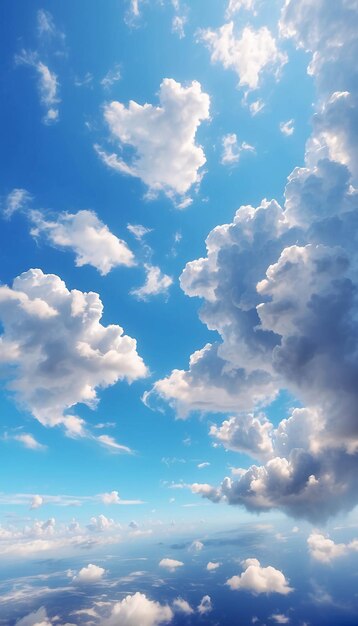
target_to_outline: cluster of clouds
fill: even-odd
[[[357,125],[357,97],[355,73],[357,15],[350,3],[342,0],[327,8],[325,2],[308,3],[303,0],[287,0],[281,14],[280,32],[312,55],[308,71],[316,80],[319,101],[313,121],[313,132],[307,143],[304,167],[296,167],[288,178],[283,206],[274,200],[263,200],[258,207],[241,206],[231,222],[214,228],[206,239],[207,255],[187,264],[180,281],[183,290],[189,297],[200,297],[204,302],[199,314],[202,322],[220,335],[220,340],[205,346],[192,354],[188,370],[173,370],[169,376],[158,381],[144,399],[150,405],[158,396],[168,402],[183,419],[192,411],[232,413],[223,423],[211,428],[211,436],[225,447],[245,453],[262,463],[237,472],[237,478],[226,477],[218,488],[207,484],[193,484],[192,491],[214,501],[245,505],[250,510],[259,511],[277,507],[292,515],[315,521],[354,506],[357,501],[356,471],[357,467],[358,437],[356,424],[357,380],[357,194],[354,186],[357,176],[355,129]],[[298,405],[276,428],[265,415],[265,408],[282,390],[288,390],[297,400]],[[217,49],[218,41],[232,42],[232,29],[207,34],[206,38],[218,60],[224,59],[222,49]],[[256,87],[256,73],[247,84]],[[290,132],[291,124],[283,132]]]

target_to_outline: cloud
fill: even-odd
[[[231,69],[237,73],[239,80],[238,87],[244,87],[248,90],[254,90],[259,87],[264,73],[273,73],[277,78],[283,66],[287,61],[287,55],[278,50],[276,41],[267,27],[262,27],[256,30],[247,25],[242,31],[238,37],[234,33],[234,22],[230,21],[216,30],[207,29],[199,31],[199,37],[207,46],[211,53],[211,61],[221,63],[225,69]]]
[[[45,607],[41,607],[36,611],[31,613],[24,617],[16,621],[16,626],[52,626],[53,622],[48,617]]]
[[[146,274],[146,279],[144,284],[138,288],[132,289],[130,293],[139,300],[146,300],[154,296],[162,294],[166,294],[173,281],[171,277],[161,272],[160,268],[145,262],[144,267]]]
[[[98,295],[92,292],[86,293],[76,290],[69,291],[63,281],[56,275],[43,273],[40,269],[31,269],[15,279],[12,287],[0,286],[0,318],[3,328],[2,343],[12,347],[12,355],[9,387],[19,402],[31,411],[35,418],[45,426],[63,425],[71,435],[85,435],[83,420],[67,411],[80,402],[94,408],[97,402],[96,387],[103,388],[114,384],[119,380],[126,379],[130,382],[146,375],[147,371],[142,359],[138,356],[135,340],[123,334],[123,329],[116,325],[104,326],[100,323],[103,307]]]
[[[295,128],[294,127],[294,121],[295,120],[291,119],[285,122],[281,122],[279,126],[281,133],[286,136],[291,136],[294,132]]]
[[[311,556],[315,559],[323,563],[329,563],[336,558],[348,555],[349,553],[358,551],[358,539],[354,540],[347,544],[343,543],[336,544],[332,539],[314,530],[308,537],[307,542]]]
[[[229,165],[238,162],[242,154],[246,152],[255,152],[255,148],[246,142],[242,142],[241,144],[238,144],[237,137],[235,133],[231,133],[223,136],[222,141],[222,152],[221,163],[225,165]]]
[[[219,568],[221,564],[218,562],[213,562],[209,561],[206,567],[206,569],[210,572],[214,571]]]
[[[46,124],[51,124],[57,122],[59,118],[59,112],[58,105],[61,101],[58,95],[59,87],[58,79],[55,73],[49,69],[49,67],[43,63],[35,52],[22,50],[22,52],[14,57],[17,65],[26,65],[35,69],[38,76],[38,87],[40,95],[40,100],[42,105],[47,111],[42,121]]]
[[[112,69],[109,70],[100,82],[100,83],[105,89],[109,89],[110,87],[121,79],[121,70],[119,65],[115,65]]]
[[[210,464],[209,462],[203,462],[201,463],[200,463],[196,466],[200,469],[203,469],[211,465]]]
[[[356,142],[353,127],[357,109],[357,90],[355,77],[356,39],[354,32],[357,21],[348,2],[338,1],[326,12],[324,2],[308,3],[302,0],[289,0],[285,5],[281,19],[281,32],[313,55],[308,70],[317,82],[318,98],[312,133],[307,143],[304,166],[295,168],[288,178],[282,207],[274,200],[263,200],[258,207],[241,206],[231,222],[214,228],[206,239],[207,255],[187,263],[179,283],[188,296],[201,298],[203,302],[199,315],[202,322],[220,337],[191,355],[187,370],[175,369],[144,395],[144,401],[151,406],[156,399],[167,401],[182,419],[193,411],[230,413],[223,423],[212,427],[211,435],[224,446],[248,454],[262,463],[238,471],[236,480],[226,476],[219,486],[194,483],[192,491],[216,502],[224,502],[256,511],[279,508],[290,515],[316,522],[355,506],[358,495],[356,481],[358,442],[356,423],[357,389],[357,310],[357,191],[354,186],[357,176]],[[294,409],[274,428],[263,411],[280,392],[290,392]]]
[[[114,603],[111,608],[110,615],[102,619],[101,626],[116,626],[120,624],[127,626],[157,626],[160,624],[169,623],[173,617],[173,613],[170,607],[151,600],[144,594],[137,592],[133,594],[126,596],[122,601]]]
[[[204,615],[212,611],[212,603],[211,599],[209,595],[204,595],[206,596],[203,596],[197,608],[197,610],[200,615]]]
[[[132,450],[128,447],[124,445],[118,443],[112,436],[106,435],[101,435],[97,437],[94,437],[94,439],[104,446],[108,447],[112,452],[125,453],[132,454]]]
[[[104,568],[98,566],[90,563],[87,567],[83,567],[73,579],[74,582],[83,583],[96,583],[101,581],[106,571]]]
[[[119,491],[111,491],[113,492],[101,494],[102,499],[103,503],[108,505],[111,504],[119,504],[120,502],[120,498],[118,492]]]
[[[37,494],[35,495],[34,495],[31,501],[30,509],[32,510],[40,508],[44,502],[43,497]]]
[[[265,567],[261,567],[260,563],[257,559],[251,558],[243,561],[244,572],[239,576],[234,576],[227,580],[226,584],[233,590],[246,590],[256,595],[262,593],[276,593],[286,595],[293,591],[283,573],[271,566]]]
[[[22,433],[14,435],[6,435],[6,439],[11,439],[20,442],[25,448],[33,450],[45,450],[46,446],[37,441],[32,434],[28,433]]]
[[[153,229],[144,226],[140,224],[133,224],[127,223],[127,228],[132,235],[139,241],[142,241],[143,238],[153,230]]]
[[[178,598],[173,601],[173,607],[174,611],[188,615],[192,614],[195,612],[187,601],[181,598]]]
[[[6,218],[10,218],[15,212],[24,210],[32,200],[32,196],[27,190],[19,188],[14,188],[7,196],[5,200],[4,205],[3,213]]]
[[[168,558],[164,558],[159,562],[159,566],[163,568],[167,569],[171,572],[177,571],[176,570],[176,569],[181,567],[185,564],[182,562],[174,559]]]
[[[289,624],[290,622],[290,621],[289,617],[285,616],[286,615],[279,613],[275,613],[277,614],[272,614],[271,617],[272,620],[279,624]]]
[[[172,79],[165,78],[161,84],[159,94],[159,107],[148,104],[141,105],[134,101],[130,101],[128,107],[117,101],[110,102],[104,106],[104,118],[108,125],[113,140],[118,142],[121,151],[130,145],[135,151],[132,159],[126,160],[114,153],[108,154],[96,145],[97,152],[107,166],[128,175],[140,178],[147,187],[149,195],[153,196],[162,191],[180,206],[185,206],[191,201],[187,194],[194,185],[199,183],[202,175],[200,171],[206,160],[202,147],[195,143],[196,132],[201,122],[209,119],[210,97],[201,90],[201,85],[195,81],[186,87]]]
[[[88,526],[91,531],[98,532],[103,532],[112,529],[116,527],[116,525],[113,520],[108,518],[102,514],[101,514],[96,517],[92,517]],[[120,529],[120,528],[117,524],[117,528]]]
[[[242,9],[249,11],[251,11],[255,14],[254,8],[257,0],[229,0],[226,11],[226,17],[229,19],[236,13]]]
[[[80,267],[87,264],[92,265],[103,275],[107,274],[115,267],[122,265],[130,267],[135,264],[134,256],[125,242],[117,237],[101,222],[93,211],[83,210],[73,214],[65,212],[61,213],[54,220],[48,220],[40,211],[31,211],[29,216],[33,225],[30,233],[35,237],[44,236],[47,241],[54,246],[61,248],[73,250],[76,256],[76,265]]]
[[[201,551],[204,547],[204,545],[201,541],[197,540],[194,540],[190,545],[188,549],[189,552],[197,553]]]

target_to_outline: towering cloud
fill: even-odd
[[[213,500],[245,505],[248,509],[263,510],[278,506],[292,515],[315,520],[324,518],[341,509],[350,509],[357,501],[356,481],[358,442],[357,415],[358,398],[357,263],[357,193],[354,187],[357,169],[355,132],[357,127],[356,32],[358,17],[352,2],[341,0],[329,6],[323,1],[288,0],[283,8],[280,25],[281,33],[312,53],[308,71],[316,80],[319,101],[313,121],[313,132],[307,143],[304,167],[295,168],[287,180],[284,207],[273,201],[263,201],[259,207],[244,206],[237,211],[232,223],[217,226],[207,237],[207,256],[188,263],[181,277],[181,286],[186,294],[204,299],[199,318],[211,329],[218,332],[221,340],[193,353],[188,371],[174,370],[168,377],[157,382],[146,398],[149,403],[155,394],[165,398],[183,418],[192,410],[231,412],[231,416],[221,425],[212,427],[211,435],[228,448],[246,452],[265,463],[242,470],[237,480],[225,478],[219,487],[195,484],[192,491]],[[283,388],[294,395],[300,406],[276,428],[265,418],[264,408]]]

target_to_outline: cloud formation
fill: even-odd
[[[102,579],[105,574],[105,569],[96,565],[90,563],[89,565],[79,570],[78,574],[73,577],[73,581],[79,583],[96,583],[102,580]]]
[[[84,293],[75,289],[70,291],[58,276],[44,273],[39,269],[31,269],[15,279],[12,287],[0,286],[0,318],[3,328],[1,337],[2,361],[10,366],[8,387],[15,395],[16,399],[28,409],[40,423],[46,426],[63,425],[71,435],[84,435],[84,422],[77,416],[68,412],[79,401],[93,407],[98,403],[96,387],[104,388],[124,379],[130,382],[146,375],[147,371],[143,361],[137,352],[135,340],[125,335],[122,328],[116,325],[104,326],[100,323],[103,306],[97,293]]]
[[[104,117],[110,131],[112,139],[118,142],[121,151],[131,147],[134,152],[133,158],[123,158],[116,153],[109,154],[96,145],[97,152],[107,166],[124,174],[140,178],[147,187],[149,195],[153,196],[162,191],[175,202],[179,208],[186,206],[191,202],[188,194],[192,186],[199,183],[202,175],[201,170],[206,161],[203,148],[195,143],[196,132],[202,121],[209,119],[210,97],[201,90],[201,86],[196,80],[186,87],[172,79],[166,78],[161,83],[159,93],[159,107],[148,103],[141,105],[134,101],[130,101],[128,107],[116,100],[104,106]]]
[[[227,585],[233,590],[246,590],[256,595],[263,593],[277,593],[282,595],[286,595],[293,591],[283,573],[271,566],[265,567],[261,567],[260,562],[254,558],[249,558],[242,562],[244,572],[239,576],[234,576],[227,580]]]
[[[22,50],[22,53],[16,55],[15,60],[16,64],[21,65],[25,65],[34,68],[38,77],[38,87],[41,105],[46,109],[46,113],[43,119],[44,124],[51,124],[57,122],[59,118],[59,111],[58,106],[61,101],[58,94],[59,90],[59,84],[57,76],[54,72],[50,70],[48,66],[43,63],[39,58],[37,53],[32,51]]]
[[[314,530],[308,537],[307,542],[310,553],[313,558],[323,563],[329,563],[335,559],[349,554],[349,553],[358,551],[358,539],[354,540],[348,543],[336,543],[328,537]]]

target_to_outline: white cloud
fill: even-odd
[[[119,504],[120,500],[119,496],[118,491],[113,491],[111,492],[102,494],[102,499],[103,503],[108,505],[111,504]]]
[[[12,439],[21,443],[22,443],[25,448],[33,450],[45,450],[46,446],[37,441],[32,434],[26,433],[22,433],[14,435],[10,436],[5,437],[11,439]]]
[[[173,601],[173,608],[176,612],[183,613],[187,615],[193,614],[195,612],[187,601],[181,598],[178,598]]]
[[[211,465],[210,464],[209,462],[202,462],[197,465],[198,469],[203,469]]]
[[[200,615],[204,615],[212,611],[212,603],[211,599],[209,595],[204,595],[206,596],[203,596],[197,608],[197,610]]]
[[[254,116],[258,114],[265,106],[265,103],[260,99],[254,101],[249,105],[249,109],[252,116]]]
[[[26,208],[32,199],[31,195],[27,190],[19,188],[14,188],[7,196],[4,203],[4,207],[3,211],[6,218],[10,218],[15,212],[20,211]]]
[[[109,70],[100,82],[100,83],[105,89],[109,89],[110,87],[121,79],[121,70],[119,65],[115,65],[112,69]]]
[[[185,16],[183,15],[175,15],[172,20],[172,31],[178,35],[180,39],[184,38],[185,36],[184,26],[185,26],[187,20]]]
[[[88,527],[91,531],[98,532],[102,532],[107,531],[116,527],[120,530],[120,526],[115,524],[113,520],[108,518],[102,514],[101,514],[96,517],[91,517]]]
[[[212,425],[210,429],[210,435],[227,448],[240,452],[246,452],[251,456],[260,459],[266,459],[273,455],[272,430],[272,424],[267,420],[265,416],[255,416],[251,414],[245,414],[243,415],[231,417],[223,422],[220,426]]]
[[[127,108],[120,102],[113,101],[104,107],[104,117],[109,127],[113,139],[119,142],[120,147],[131,146],[136,150],[132,160],[126,161],[114,153],[110,155],[95,145],[96,150],[106,165],[122,173],[140,178],[148,188],[150,196],[163,191],[181,207],[191,201],[187,194],[193,185],[199,183],[202,175],[200,171],[206,160],[203,149],[195,143],[196,132],[201,122],[208,119],[210,100],[208,95],[202,91],[199,83],[195,81],[186,87],[172,79],[162,80],[159,93],[159,107],[148,104],[141,105],[131,100]]]
[[[98,566],[90,563],[87,567],[83,567],[73,579],[74,582],[85,583],[96,583],[101,581],[106,571],[104,568]]]
[[[245,27],[237,38],[234,29],[234,22],[230,21],[216,30],[199,30],[199,37],[208,47],[211,53],[211,61],[221,63],[225,69],[230,69],[236,72],[239,78],[239,87],[244,87],[249,90],[254,90],[258,88],[261,82],[263,73],[273,73],[277,78],[283,66],[287,61],[287,55],[278,49],[275,39],[266,26],[255,30],[249,26]]]
[[[210,572],[214,571],[220,567],[221,563],[217,562],[213,562],[209,561],[206,567],[206,569]]]
[[[20,54],[15,56],[15,62],[20,65],[27,65],[34,68],[36,70],[38,77],[38,87],[40,95],[40,99],[42,106],[47,110],[43,120],[45,124],[50,124],[58,121],[59,115],[58,104],[60,103],[60,99],[58,95],[59,86],[58,79],[55,73],[48,68],[38,57],[36,53],[29,51],[23,50]]]
[[[44,502],[43,497],[37,494],[32,497],[30,508],[31,510],[40,508]]]
[[[163,273],[158,267],[145,262],[144,267],[146,274],[146,279],[144,284],[138,288],[132,289],[130,293],[138,299],[141,300],[146,300],[154,296],[162,294],[166,294],[173,281],[171,277]]]
[[[188,549],[189,551],[190,552],[197,553],[201,551],[204,547],[204,545],[201,541],[197,540],[194,540],[190,545]]]
[[[242,9],[249,11],[252,11],[255,15],[255,11],[254,11],[257,0],[229,0],[226,11],[226,17],[229,19],[236,13]]]
[[[20,619],[16,621],[16,626],[52,626],[53,622],[48,617],[45,607],[40,607],[39,609],[31,613]]]
[[[145,236],[146,235],[150,233],[153,229],[144,226],[140,224],[133,224],[127,223],[127,228],[132,235],[139,241],[141,241]]]
[[[117,626],[122,623],[125,626],[157,626],[160,624],[169,623],[173,617],[173,613],[170,607],[148,599],[145,594],[137,592],[132,595],[126,596],[122,601],[114,603],[111,608],[110,615],[101,619],[101,626]]]
[[[307,542],[311,556],[315,559],[323,563],[328,563],[337,558],[348,555],[351,552],[358,552],[358,539],[354,540],[349,543],[335,543],[332,539],[314,530],[308,537]]]
[[[108,274],[114,267],[122,265],[129,267],[135,265],[134,256],[124,241],[111,233],[107,226],[101,222],[93,211],[83,210],[73,214],[65,212],[61,213],[53,220],[48,220],[40,211],[31,211],[30,216],[33,226],[30,233],[35,237],[44,236],[49,243],[57,247],[74,250],[76,256],[76,265],[80,267],[87,264],[92,265],[103,275]]]
[[[178,568],[182,567],[185,564],[182,562],[174,559],[168,558],[164,558],[159,562],[159,566],[163,568],[167,569],[171,572],[173,572]]]
[[[283,573],[271,566],[265,567],[261,567],[260,563],[257,559],[251,558],[243,561],[244,572],[239,576],[234,576],[227,580],[227,585],[233,590],[246,590],[254,594],[267,593],[277,593],[285,595],[293,591]]]
[[[275,613],[277,614],[272,614],[271,617],[272,620],[279,624],[289,624],[290,622],[290,621],[289,617],[285,616],[286,615],[279,613]]]
[[[10,387],[17,397],[32,413],[37,420],[46,426],[64,425],[68,432],[74,435],[85,435],[83,420],[67,411],[80,402],[95,407],[97,400],[96,387],[105,387],[124,379],[131,381],[146,375],[146,368],[136,349],[136,341],[123,334],[123,329],[115,324],[105,327],[100,323],[103,307],[98,294],[66,289],[65,283],[56,275],[46,275],[39,269],[31,269],[15,279],[12,287],[0,286],[0,318],[3,328],[2,342],[11,346],[13,355]]]
[[[223,136],[222,141],[222,152],[221,163],[225,165],[229,165],[238,162],[242,154],[246,152],[255,152],[255,148],[246,142],[238,143],[237,137],[235,133],[231,133]]]
[[[132,450],[127,446],[118,443],[112,436],[106,435],[101,435],[97,437],[94,437],[98,442],[104,446],[106,446],[110,450],[114,452],[132,454]]]
[[[279,126],[281,133],[286,136],[291,136],[294,132],[295,128],[294,127],[294,121],[295,120],[291,119],[285,122],[281,122]]]

